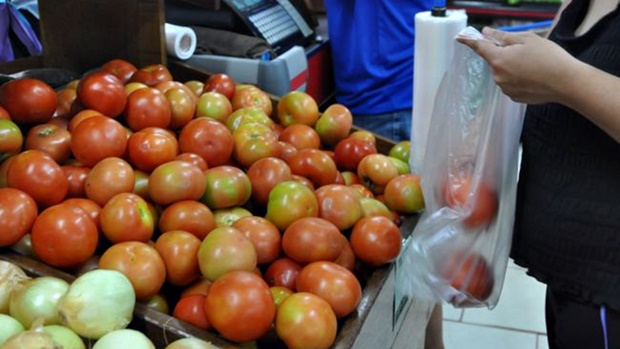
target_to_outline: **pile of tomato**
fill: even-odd
[[[390,264],[399,254],[402,242],[398,226],[402,215],[418,213],[424,206],[418,177],[410,173],[407,164],[409,153],[408,142],[397,143],[388,154],[378,153],[373,133],[352,128],[352,115],[344,105],[333,104],[321,113],[311,95],[295,90],[276,101],[258,87],[238,83],[225,74],[214,74],[204,81],[176,82],[165,66],[157,64],[139,68],[119,58],[56,90],[43,81],[32,79],[13,80],[0,86],[0,246],[10,247],[52,266],[78,274],[93,268],[118,269],[132,282],[138,300],[236,343],[260,343],[265,337],[275,337],[289,348],[329,348],[335,340],[339,320],[355,312],[363,293],[362,271]]]

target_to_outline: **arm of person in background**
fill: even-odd
[[[515,33],[502,32],[489,28],[484,28],[482,34],[492,39],[488,41],[459,38],[458,41],[468,46],[489,63],[495,81],[506,95],[518,102],[533,104],[553,102],[562,104],[577,111],[589,119],[617,141],[620,142],[620,93],[620,78],[593,67],[574,58],[559,46],[551,41],[529,32]],[[494,44],[492,40],[499,44]]]

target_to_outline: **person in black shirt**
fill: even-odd
[[[528,104],[522,134],[522,163],[518,186],[514,233],[511,254],[516,263],[527,268],[529,274],[547,285],[546,314],[549,348],[607,349],[620,347],[620,51],[620,9],[618,0],[564,0],[548,38],[543,38],[533,33],[507,33],[485,28],[482,33],[493,40],[458,39],[469,46],[489,63],[494,79],[503,92],[515,101]]]

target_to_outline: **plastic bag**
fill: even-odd
[[[397,287],[401,293],[420,299],[438,302],[445,301],[459,307],[476,307],[487,306],[490,310],[497,304],[502,287],[511,244],[515,206],[519,151],[519,142],[525,106],[511,101],[494,82],[487,63],[468,47],[454,41],[455,49],[452,63],[443,78],[436,95],[426,148],[425,160],[420,174],[426,209],[404,246],[397,268]],[[469,27],[458,34],[486,41],[476,29]]]
[[[12,32],[25,48],[30,56],[36,56],[42,54],[42,46],[36,34],[25,17],[23,16],[13,4],[0,0],[0,63],[12,61],[15,57],[10,34]]]

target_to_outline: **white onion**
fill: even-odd
[[[12,317],[8,315],[4,314],[0,314],[0,346],[10,337],[18,333],[24,332],[26,330],[21,323]]]
[[[155,349],[154,344],[142,333],[138,331],[130,329],[123,329],[110,332],[99,339],[91,349],[117,349],[121,348],[142,349]]]
[[[66,293],[69,288],[69,283],[62,279],[51,276],[44,276],[26,280],[22,280],[14,288],[10,298],[9,314],[22,323],[25,328],[30,329],[37,319],[42,319],[44,325],[59,323],[58,314],[58,303],[60,298]]]
[[[39,320],[31,330],[23,331],[12,336],[5,341],[0,348],[4,349],[64,349],[61,345],[55,342],[51,336],[43,330]]]
[[[18,266],[8,261],[0,260],[0,313],[5,314],[9,314],[9,308],[10,296],[12,291],[15,286],[19,281],[29,279],[26,273]]]
[[[135,293],[132,285],[125,275],[115,270],[96,269],[87,272],[75,279],[70,286],[66,294],[61,298],[58,306],[60,323],[67,326],[81,336],[92,339],[97,339],[112,331],[125,328],[131,322],[135,305]]]
[[[50,335],[54,341],[63,346],[64,349],[85,349],[86,347],[83,340],[72,330],[67,327],[60,325],[50,325],[48,326],[44,326],[43,330]]]
[[[218,349],[210,343],[194,337],[190,337],[188,338],[183,338],[172,342],[165,347],[165,349]]]

